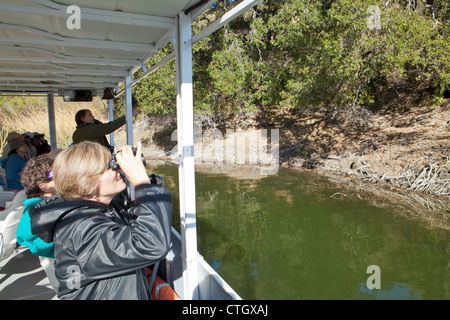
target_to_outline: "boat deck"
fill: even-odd
[[[17,248],[15,252],[8,258],[0,262],[0,300],[57,300],[56,294],[53,290],[47,277],[41,265],[38,257],[33,255],[27,247],[22,246]]]

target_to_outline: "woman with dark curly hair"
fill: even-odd
[[[53,180],[53,174],[52,167],[55,157],[50,154],[45,154],[30,159],[27,163],[22,172],[21,182],[24,188],[28,199],[24,201],[25,208],[17,230],[16,238],[19,244],[29,247],[31,252],[35,255],[51,258],[54,258],[54,244],[45,242],[31,232],[30,218],[28,210],[46,198],[56,194],[56,192]]]
[[[31,158],[27,163],[25,167],[22,172],[21,178],[21,182],[24,187],[27,197],[28,198],[40,198],[49,196],[53,195],[54,187],[52,176],[52,166],[55,158],[56,157],[50,154],[45,154],[37,157]]]

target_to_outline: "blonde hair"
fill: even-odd
[[[57,193],[68,200],[83,199],[96,195],[99,188],[100,178],[107,169],[110,161],[112,157],[110,151],[105,147],[95,142],[85,141],[69,147],[58,154],[53,164],[54,180]]]

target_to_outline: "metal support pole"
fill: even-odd
[[[112,99],[108,99],[109,116],[109,120],[112,121],[114,120],[113,107],[113,101]],[[114,132],[111,132],[110,135],[110,145],[113,146],[114,146]]]
[[[133,129],[132,106],[132,94],[131,73],[126,76],[125,86],[126,84],[125,91],[126,114],[126,129],[127,145],[129,145],[134,146],[133,137]],[[135,195],[134,186],[130,184],[129,185],[129,191],[131,200],[134,201],[135,199]]]
[[[49,123],[49,127],[50,143],[51,149],[56,149],[57,147],[56,130],[55,117],[54,98],[53,94],[47,94],[48,114]]]
[[[197,300],[199,296],[198,275],[198,262],[196,216],[195,181],[194,150],[193,107],[192,64],[191,14],[187,15],[182,11],[176,19],[176,31],[177,75],[177,111],[179,174],[179,192],[183,266],[184,299],[188,299]]]
[[[132,96],[131,77],[131,73],[126,76],[125,98],[126,108],[126,130],[127,144],[133,146],[133,136],[132,121],[133,123],[132,114]]]

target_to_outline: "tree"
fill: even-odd
[[[367,107],[384,102],[383,92],[401,83],[404,89],[422,96],[421,91],[439,99],[450,84],[450,40],[450,3],[444,0],[424,1],[395,0],[391,1],[363,0],[267,0],[195,45],[193,58],[194,106],[196,112],[212,112],[289,107],[301,108],[307,106]],[[175,65],[173,60],[169,65],[159,70],[140,83],[134,90],[137,99],[146,112],[168,113],[175,109]],[[194,34],[235,5],[238,1],[222,0],[193,24]],[[374,29],[369,23],[373,13],[369,8],[375,8],[380,24]],[[163,54],[152,60],[151,65],[173,49],[169,46]]]

